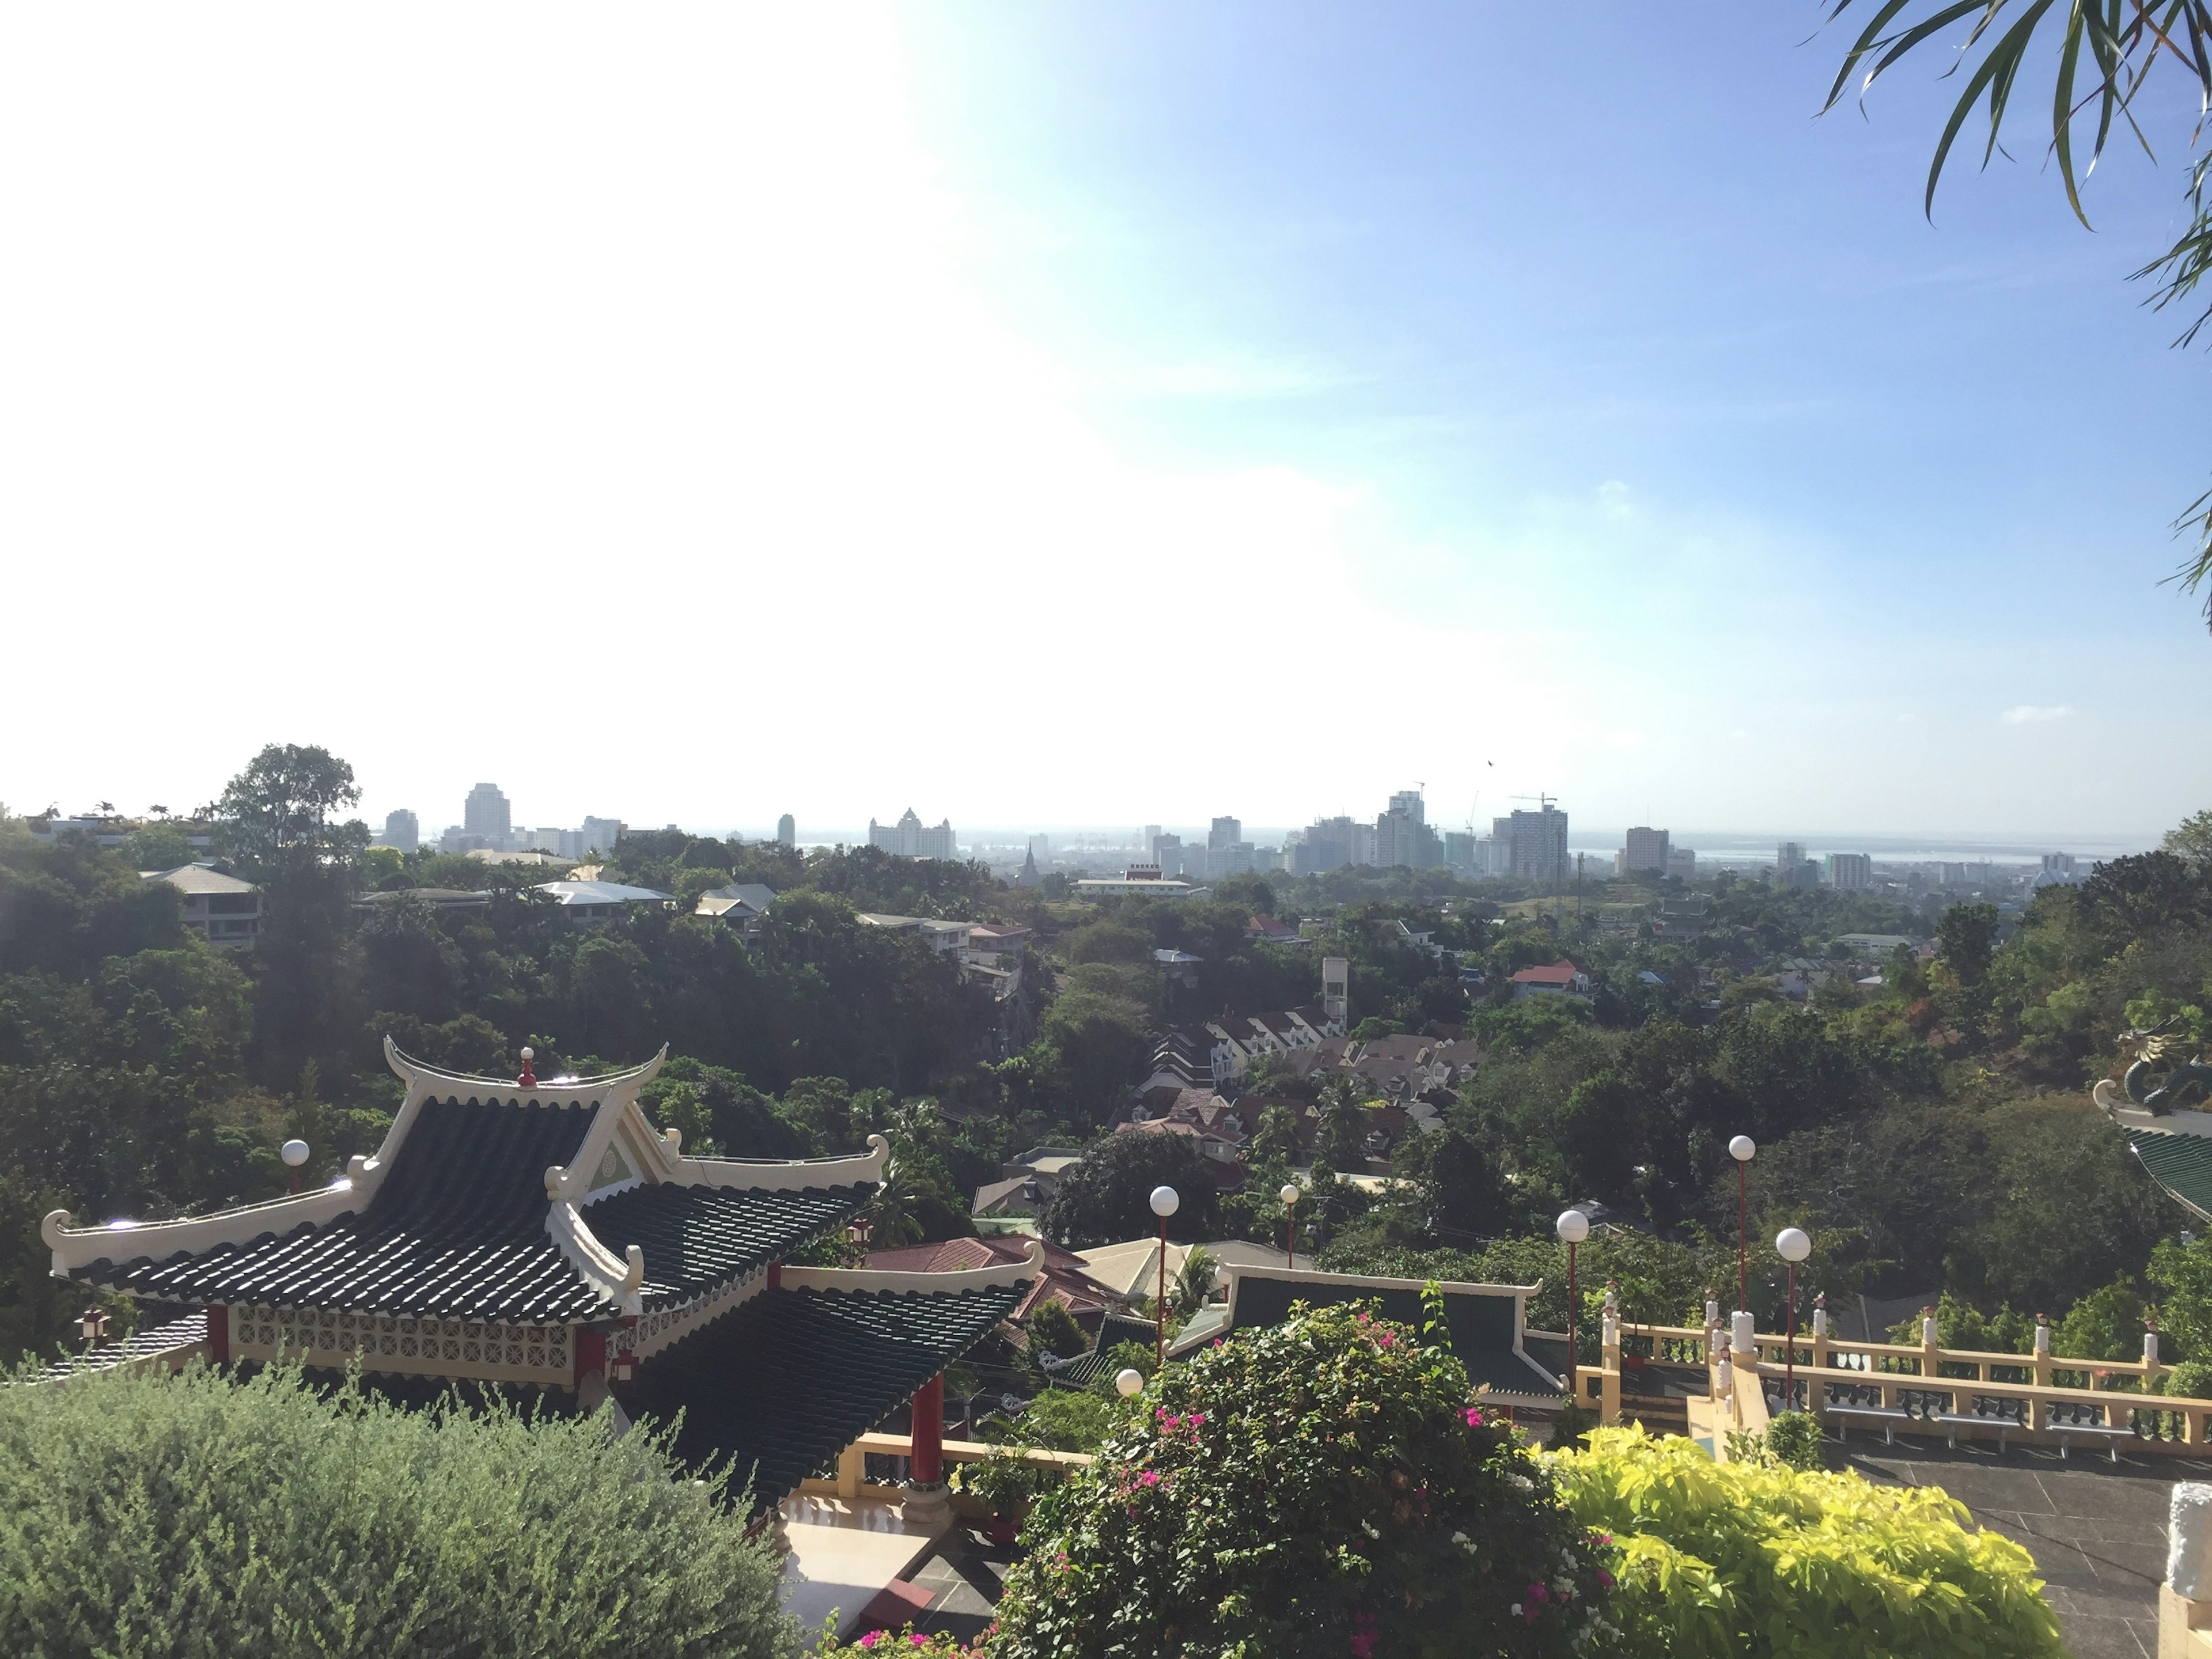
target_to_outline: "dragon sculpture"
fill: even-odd
[[[2109,1113],[2130,1104],[2160,1115],[2212,1093],[2212,1066],[2196,1057],[2197,1044],[2185,1036],[2170,1033],[2172,1021],[2148,1030],[2132,1030],[2119,1036],[2118,1047],[2131,1060],[2118,1087],[2109,1079],[2099,1080],[2092,1093],[2096,1103]]]

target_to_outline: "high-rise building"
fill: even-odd
[[[1447,831],[1443,837],[1444,859],[1447,867],[1462,872],[1479,873],[1478,860],[1480,856],[1478,838],[1470,831]]]
[[[490,838],[507,836],[512,827],[509,803],[501,790],[492,782],[478,782],[470,793],[465,800],[463,829],[466,834]]]
[[[1624,872],[1656,872],[1663,875],[1667,873],[1670,848],[1670,832],[1666,830],[1639,826],[1629,829],[1626,833],[1620,867]]]
[[[901,857],[948,860],[957,860],[957,854],[953,830],[948,819],[935,826],[925,826],[909,806],[895,825],[883,826],[872,819],[869,827],[869,844]]]
[[[381,844],[393,848],[404,853],[411,854],[418,850],[420,837],[419,823],[416,813],[408,809],[397,809],[387,814]]]
[[[1416,823],[1425,823],[1425,811],[1424,796],[1419,789],[1394,793],[1389,798],[1388,811],[1394,812],[1401,812]]]
[[[586,817],[582,821],[580,830],[586,853],[596,853],[603,857],[612,856],[626,827],[620,821],[610,818]]]
[[[795,821],[793,814],[786,813],[780,817],[777,823],[775,838],[778,844],[786,848],[795,848]]]
[[[1162,834],[1162,826],[1158,824],[1148,824],[1144,827],[1140,844],[1147,858],[1155,860],[1157,846]]]
[[[1827,884],[1839,890],[1850,891],[1866,891],[1872,886],[1871,856],[1863,854],[1832,853],[1825,856],[1825,871]]]
[[[1042,834],[1033,834],[1029,837],[1028,848],[1032,855],[1041,855],[1046,863],[1049,864],[1051,860],[1051,853],[1049,836]]]
[[[1778,872],[1792,872],[1807,861],[1802,844],[1793,842],[1782,842],[1778,848],[1777,868]]]
[[[1696,872],[1696,855],[1695,849],[1669,846],[1664,872],[1666,877],[1689,881],[1694,879]]]
[[[1519,809],[1493,821],[1493,836],[1507,847],[1508,873],[1539,883],[1561,884],[1571,878],[1572,866],[1568,853],[1568,814],[1547,803],[1535,813]]]
[[[1231,847],[1243,841],[1243,837],[1240,821],[1233,817],[1216,817],[1212,821],[1207,841],[1209,852]]]
[[[1373,861],[1378,867],[1413,866],[1418,863],[1420,848],[1419,832],[1424,827],[1418,819],[1398,805],[1403,796],[1394,796],[1391,809],[1378,816],[1374,830],[1376,848]]]

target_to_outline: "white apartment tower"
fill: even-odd
[[[1634,827],[1626,830],[1620,866],[1624,872],[1647,871],[1667,874],[1670,849],[1670,832],[1664,829]]]

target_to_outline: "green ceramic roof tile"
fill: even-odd
[[[2154,1180],[2172,1196],[2201,1218],[2212,1221],[2212,1138],[2154,1130],[2130,1130],[2128,1134],[2135,1152]]]
[[[545,1169],[570,1163],[591,1128],[598,1109],[452,1098],[426,1101],[366,1211],[166,1260],[98,1261],[76,1271],[74,1277],[150,1298],[188,1304],[263,1303],[522,1323],[551,1323],[612,1317],[612,1313],[546,1231]],[[645,1311],[683,1303],[714,1285],[745,1276],[844,1223],[867,1201],[867,1188],[774,1191],[658,1184],[634,1187],[583,1206],[584,1223],[617,1260],[635,1243],[646,1257]]]
[[[1510,1296],[1445,1292],[1446,1321],[1454,1352],[1467,1370],[1471,1382],[1516,1394],[1565,1396],[1565,1389],[1514,1352],[1516,1299]],[[1371,1300],[1382,1317],[1419,1330],[1425,1320],[1419,1290],[1331,1284],[1322,1280],[1295,1280],[1245,1275],[1237,1280],[1233,1329],[1278,1325],[1288,1317],[1291,1303],[1301,1302],[1317,1307]],[[1538,1353],[1539,1346],[1559,1351],[1553,1357],[1564,1364],[1564,1343],[1547,1344],[1538,1338],[1524,1340],[1523,1350],[1555,1375],[1554,1367]]]
[[[740,1484],[750,1476],[756,1508],[769,1506],[907,1401],[915,1391],[991,1332],[1018,1305],[1023,1285],[954,1294],[768,1290],[642,1364],[627,1401],[634,1417],[672,1420],[683,1413],[676,1449],[690,1463],[729,1458]]]

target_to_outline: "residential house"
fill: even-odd
[[[1202,957],[1174,949],[1155,949],[1152,953],[1153,959],[1170,982],[1194,988],[1197,985],[1197,968],[1204,962]]]
[[[1588,974],[1568,959],[1563,958],[1551,964],[1522,969],[1511,975],[1515,999],[1543,994],[1560,994],[1585,999],[1592,994],[1592,982]]]
[[[860,924],[898,933],[911,933],[920,937],[938,954],[953,954],[963,951],[975,924],[877,913],[858,913],[856,919]]]
[[[1248,940],[1270,944],[1286,948],[1303,948],[1309,944],[1297,928],[1273,917],[1255,915],[1249,918],[1246,931]]]
[[[732,884],[702,893],[694,909],[696,915],[719,920],[738,931],[743,937],[751,938],[776,896],[775,890],[762,884]]]
[[[210,863],[193,863],[166,871],[141,872],[141,879],[164,882],[183,895],[182,918],[185,926],[214,945],[232,950],[251,949],[260,930],[264,910],[260,889],[255,884],[219,872]]]
[[[602,925],[635,905],[673,906],[673,896],[659,890],[605,881],[568,879],[540,884],[531,890],[548,896],[573,925],[582,927]]]
[[[1032,1251],[1042,1252],[1036,1276],[1005,1318],[1006,1327],[1018,1326],[1045,1301],[1057,1301],[1067,1307],[1081,1328],[1094,1334],[1107,1313],[1124,1299],[1085,1273],[1081,1258],[1060,1245],[1022,1233],[1001,1233],[870,1251],[865,1261],[866,1272],[923,1275],[1001,1269],[1029,1261]]]

